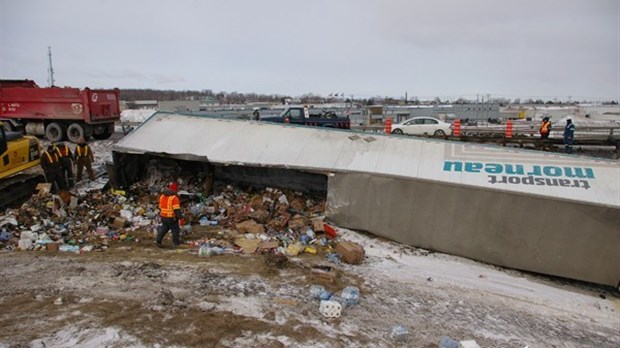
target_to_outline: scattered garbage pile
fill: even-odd
[[[288,262],[288,257],[304,254],[333,265],[341,263],[360,264],[366,255],[361,245],[339,239],[337,228],[324,221],[325,198],[319,194],[313,195],[267,187],[260,189],[217,183],[209,196],[204,192],[205,182],[195,175],[186,174],[179,178],[179,172],[162,175],[162,171],[152,171],[147,178],[134,184],[126,190],[105,189],[87,192],[77,191],[61,191],[58,195],[50,194],[51,184],[40,184],[35,195],[18,209],[8,210],[0,219],[0,249],[4,251],[25,250],[83,253],[106,250],[116,243],[131,243],[154,237],[160,222],[157,204],[161,189],[174,180],[182,187],[179,192],[184,218],[191,223],[182,227],[183,244],[173,251],[193,254],[204,257],[226,254],[262,254],[270,266],[281,267]],[[320,300],[319,311],[325,318],[339,318],[344,308],[359,304],[360,292],[356,286],[346,286],[339,294],[330,292],[321,285],[313,285],[310,289],[311,297]],[[308,267],[311,277],[319,283],[335,285],[338,273],[334,267],[323,262]]]
[[[76,252],[105,251],[109,246],[111,241],[122,241],[129,242],[138,240],[131,235],[131,231],[152,225],[157,213],[153,204],[145,204],[115,193],[115,191],[105,192],[88,192],[79,197],[68,191],[62,191],[57,195],[50,194],[51,184],[39,184],[36,194],[18,209],[8,210],[4,216],[0,216],[0,249],[7,251],[16,249],[25,250],[43,250]]]
[[[18,209],[8,210],[0,219],[0,249],[6,251],[15,250],[43,250],[77,252],[103,251],[110,247],[112,242],[140,242],[137,231],[145,232],[154,237],[159,223],[157,202],[161,190],[174,180],[179,183],[181,204],[185,219],[190,223],[183,227],[182,236],[185,251],[202,256],[233,254],[271,253],[276,255],[295,256],[304,253],[316,255],[334,263],[344,262],[355,264],[362,262],[365,249],[354,243],[340,240],[337,235],[337,229],[324,222],[325,196],[310,194],[267,187],[260,189],[236,186],[220,182],[215,184],[210,195],[206,194],[206,176],[165,163],[154,161],[148,168],[146,178],[134,184],[125,191],[110,189],[76,193],[63,191],[56,195],[50,194],[50,184],[40,184],[35,195]],[[330,277],[330,272],[318,269],[314,273]]]

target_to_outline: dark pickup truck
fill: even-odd
[[[350,121],[348,117],[340,117],[331,111],[322,111],[301,107],[289,107],[277,116],[260,117],[261,121],[296,124],[312,126],[347,129],[350,129]]]

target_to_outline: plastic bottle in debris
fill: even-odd
[[[341,296],[347,303],[347,305],[354,305],[359,304],[360,294],[359,288],[351,286],[346,286],[342,291]]]
[[[204,209],[205,209],[205,205],[202,203],[198,203],[193,205],[190,207],[190,211],[194,216],[202,214]]]
[[[305,234],[300,236],[299,240],[303,245],[307,245],[310,240],[310,238],[306,235]]]
[[[201,256],[205,256],[209,257],[211,256],[224,254],[225,250],[225,248],[217,247],[219,246],[214,246],[202,245],[199,249],[198,255]]]
[[[214,226],[218,224],[219,223],[215,220],[209,220],[209,218],[205,216],[199,220],[200,225],[203,226]]]
[[[311,297],[315,299],[318,299],[322,291],[325,291],[325,289],[323,286],[317,285],[311,285],[309,291]]]
[[[324,289],[319,293],[319,298],[321,301],[325,301],[329,300],[332,296],[332,293]]]
[[[341,258],[340,254],[334,253],[328,253],[326,256],[326,257],[329,261],[338,265],[341,261],[340,257]]]
[[[331,296],[329,300],[332,301],[336,302],[340,304],[342,308],[348,307],[349,305],[346,300],[340,296],[334,294],[334,295]]]
[[[395,325],[397,326],[393,326],[391,332],[390,336],[392,340],[399,342],[405,342],[409,334],[409,329],[406,327],[402,325]]]
[[[7,241],[11,238],[11,234],[5,229],[3,229],[0,233],[0,241]]]

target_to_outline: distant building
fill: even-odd
[[[451,112],[457,118],[464,119],[477,120],[500,119],[500,103],[476,103],[474,104],[457,104],[453,105]]]
[[[200,110],[201,101],[197,100],[177,100],[173,101],[160,101],[158,104],[158,111],[183,112],[196,112]]]
[[[413,117],[426,116],[435,117],[440,119],[449,121],[457,118],[462,119],[479,120],[500,119],[500,107],[499,103],[474,103],[472,104],[455,104],[433,105],[418,105],[396,106],[384,106],[384,117],[391,117],[396,122],[400,122]]]
[[[126,101],[126,105],[127,109],[157,109],[158,104],[158,100],[137,100],[135,101]]]

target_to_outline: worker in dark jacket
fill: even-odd
[[[159,204],[161,223],[158,230],[155,243],[158,247],[162,247],[162,242],[164,237],[169,230],[172,232],[172,242],[175,247],[180,245],[180,226],[183,226],[185,223],[183,218],[178,195],[178,184],[173,182],[166,188],[163,191],[159,198]]]
[[[541,134],[541,139],[548,139],[551,129],[551,125],[550,118],[548,117],[544,117],[541,123],[539,130],[540,136]]]
[[[61,181],[60,176],[61,169],[58,157],[52,145],[49,145],[46,151],[43,152],[41,156],[40,161],[41,166],[44,171],[46,182],[52,184],[52,192],[58,192],[58,190],[65,189],[64,183]]]
[[[94,160],[94,155],[91,149],[84,139],[80,139],[80,140],[76,146],[74,153],[74,156],[77,167],[77,181],[81,181],[83,168],[85,167],[88,173],[89,178],[91,181],[95,179],[94,174],[92,167],[92,163]]]
[[[573,124],[571,119],[567,119],[565,128],[564,133],[564,139],[565,149],[566,153],[572,153],[572,147],[574,140],[575,125]]]
[[[55,153],[57,154],[61,168],[60,173],[60,180],[64,181],[65,187],[69,188],[74,186],[74,180],[72,166],[73,168],[73,156],[71,151],[67,145],[63,142],[59,142],[59,143],[55,145]]]

